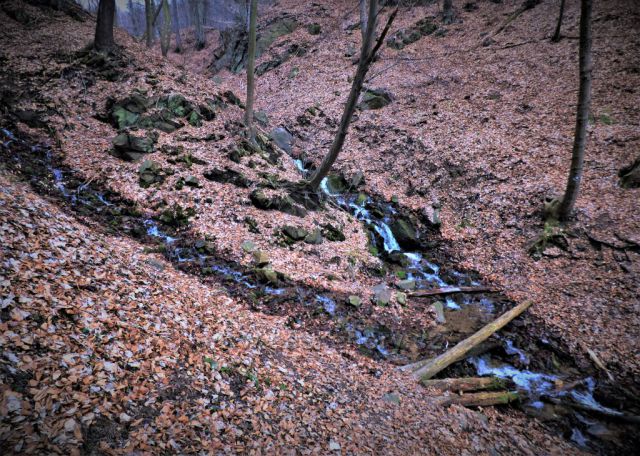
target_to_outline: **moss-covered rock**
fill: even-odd
[[[229,183],[238,187],[244,188],[248,188],[250,184],[250,180],[242,173],[226,167],[222,169],[218,168],[214,168],[207,171],[203,174],[206,179],[217,182],[222,183]]]
[[[391,93],[383,89],[366,89],[362,94],[358,105],[359,109],[366,110],[373,110],[380,109],[386,106],[392,102],[393,98]]]
[[[314,35],[319,35],[322,31],[320,24],[319,24],[315,22],[307,25],[307,30],[309,34]]]
[[[290,225],[286,225],[282,227],[281,231],[286,240],[292,243],[302,241],[307,237],[309,233],[303,228]]]
[[[323,239],[321,231],[318,227],[312,231],[313,232],[308,233],[304,240],[305,243],[313,245],[318,245],[322,243]]]
[[[343,232],[343,231],[329,223],[322,225],[322,234],[327,240],[335,242],[341,242],[347,240]]]
[[[117,135],[112,141],[115,155],[126,160],[136,161],[142,158],[146,154],[154,153],[154,147],[156,139],[153,135],[145,136],[135,135],[130,132],[125,132]]]
[[[189,218],[193,217],[196,214],[195,209],[191,207],[187,208],[183,208],[182,206],[176,204],[171,207],[164,210],[160,215],[159,220],[163,223],[170,226],[176,227],[180,227],[187,226],[189,222]]]
[[[391,231],[402,248],[412,249],[418,247],[420,243],[418,238],[418,234],[412,223],[408,219],[399,218],[392,222],[390,226]]]
[[[156,183],[162,183],[165,177],[162,169],[159,164],[151,160],[144,160],[141,164],[138,170],[139,178],[139,183],[141,187],[146,188]]]
[[[427,17],[420,20],[410,27],[400,29],[389,37],[386,41],[387,46],[397,50],[403,49],[406,46],[419,40],[424,36],[433,34],[438,28],[438,26],[432,17]]]

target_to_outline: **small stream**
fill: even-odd
[[[104,216],[103,223],[116,219],[120,225],[116,228],[151,241],[179,268],[195,272],[232,287],[255,304],[261,311],[265,305],[277,308],[286,304],[297,303],[305,309],[311,307],[304,317],[321,315],[335,322],[335,326],[345,333],[350,341],[367,354],[400,364],[411,361],[396,342],[398,335],[383,327],[369,323],[344,304],[344,296],[336,296],[333,292],[285,283],[280,287],[268,286],[256,279],[251,271],[234,262],[223,260],[213,252],[204,250],[183,231],[177,231],[164,226],[153,218],[139,213],[116,196],[88,182],[82,182],[69,170],[60,165],[49,147],[31,144],[16,137],[10,130],[2,129],[2,157],[17,170],[29,178],[36,189],[58,196],[69,202],[73,209],[81,215]],[[534,355],[518,347],[512,338],[497,336],[499,349],[470,357],[461,364],[468,374],[480,376],[490,375],[511,380],[523,397],[522,406],[524,411],[538,417],[549,407],[549,399],[569,399],[593,410],[601,410],[613,415],[620,413],[601,404],[595,399],[596,381],[589,376],[568,390],[558,386],[576,378],[559,370],[552,373],[537,371],[531,367]],[[369,196],[364,199],[357,193],[332,194],[323,180],[322,189],[329,199],[363,223],[369,229],[372,244],[382,246],[380,256],[383,261],[391,254],[402,254],[407,258],[402,268],[408,280],[415,280],[418,289],[481,285],[462,271],[447,270],[445,274],[440,266],[430,259],[427,251],[403,251],[389,226],[398,211],[392,204],[377,201]],[[507,302],[490,294],[457,294],[443,299],[443,319],[440,323],[441,333],[428,336],[441,342],[434,347],[439,353],[446,349],[451,337],[459,340],[478,329],[506,310]],[[562,415],[566,436],[585,449],[599,448],[590,429],[605,426],[600,420],[567,410],[559,413],[560,407],[555,405],[555,413]],[[309,172],[301,160],[294,162],[304,176]],[[420,341],[424,345],[434,340]],[[300,323],[294,318],[292,324]]]

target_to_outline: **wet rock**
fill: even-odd
[[[279,195],[272,197],[268,197],[261,189],[257,189],[250,193],[250,200],[255,207],[266,210],[278,210],[282,212],[301,217],[305,217],[307,213],[304,208],[298,205],[288,196]]]
[[[165,177],[159,164],[151,160],[144,160],[140,166],[138,170],[139,178],[139,183],[141,187],[146,188],[156,183],[162,183]]]
[[[385,283],[374,286],[373,289],[374,294],[373,299],[374,303],[379,306],[387,306],[391,301],[393,294],[391,290]]]
[[[320,229],[316,228],[310,233],[308,233],[304,240],[305,243],[313,245],[318,245],[322,243],[323,242],[323,238]]]
[[[292,152],[294,141],[294,137],[285,127],[279,127],[272,130],[270,134],[271,139],[277,146],[283,150],[288,154]]]
[[[253,259],[257,266],[264,266],[270,263],[270,259],[267,253],[261,250],[255,250],[253,253]]]
[[[388,254],[387,255],[387,261],[404,267],[409,266],[411,263],[410,259],[403,253],[398,251],[394,251]]]
[[[215,254],[215,244],[212,242],[205,239],[199,239],[194,243],[194,247],[199,253],[206,254]]]
[[[440,204],[436,203],[429,206],[425,206],[423,210],[423,214],[425,218],[432,227],[437,228],[441,226],[440,213]]]
[[[358,103],[358,108],[362,110],[373,110],[380,109],[390,104],[393,99],[392,94],[386,90],[382,89],[367,89],[361,94],[359,105]]]
[[[341,242],[347,240],[342,230],[329,223],[325,223],[327,224],[322,225],[322,235],[328,240],[334,242]]]
[[[353,295],[350,295],[347,299],[347,304],[353,307],[355,307],[357,308],[361,306],[362,302],[361,298],[357,296]]]
[[[289,225],[285,225],[281,230],[283,235],[291,241],[294,242],[303,241],[307,237],[309,233],[303,228]]]
[[[159,218],[161,222],[167,225],[175,227],[182,227],[188,225],[189,219],[195,215],[195,209],[190,207],[185,209],[181,206],[177,204],[167,209],[162,212]]]
[[[631,164],[621,169],[618,175],[620,178],[620,186],[623,188],[640,188],[640,156]]]
[[[349,180],[349,186],[354,189],[359,187],[365,183],[365,176],[363,172],[361,171],[357,171],[357,172],[353,174]]]
[[[126,160],[136,161],[140,159],[144,154],[148,154],[154,152],[155,137],[151,136],[137,136],[131,133],[121,133],[112,140],[115,155]]]
[[[401,280],[396,283],[397,287],[401,289],[406,291],[413,290],[416,288],[416,281],[411,279],[404,279],[406,280]]]
[[[348,190],[349,186],[346,180],[342,175],[334,174],[329,174],[325,179],[326,188],[330,193],[334,194],[338,194],[343,193]]]
[[[418,235],[415,228],[409,220],[400,218],[392,222],[390,226],[391,231],[401,247],[411,249],[419,247]]]
[[[306,28],[307,28],[308,33],[312,35],[318,35],[322,32],[320,24],[313,22],[315,23],[308,24]]]
[[[278,273],[269,265],[263,267],[255,269],[255,272],[258,279],[264,282],[268,283],[272,285],[279,285],[280,281],[279,280]]]
[[[47,124],[42,118],[45,113],[29,109],[24,110],[16,110],[14,113],[19,120],[29,126],[33,128],[43,128],[47,126]]]
[[[232,169],[225,167],[224,169],[214,168],[204,173],[203,176],[208,180],[217,182],[222,183],[229,183],[238,187],[244,188],[248,188],[250,184],[249,179],[241,173]]]

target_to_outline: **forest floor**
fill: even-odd
[[[638,428],[615,424],[590,430],[604,441],[578,447],[569,427],[558,432],[552,419],[527,415],[516,409],[439,407],[430,392],[394,369],[393,357],[364,351],[344,334],[347,324],[377,325],[402,336],[424,331],[435,335],[431,343],[397,350],[408,361],[441,351],[471,329],[442,333],[433,306],[399,301],[397,292],[384,307],[371,300],[381,280],[393,288],[402,276],[371,248],[367,227],[335,204],[301,215],[261,209],[252,203],[257,188],[273,199],[301,177],[292,159],[269,143],[260,154],[243,147],[241,123],[244,76],[224,71],[212,77],[204,65],[217,39],[198,54],[171,55],[167,62],[119,29],[119,53],[102,62],[81,51],[91,39],[95,25],[19,2],[1,3],[0,20],[7,25],[0,38],[2,157],[0,172],[1,305],[0,444],[3,453],[270,453],[348,453],[439,454],[632,452]],[[422,250],[450,276],[458,271],[501,290],[495,301],[518,304],[529,299],[534,304],[509,332],[532,349],[543,341],[577,376],[590,376],[616,394],[609,404],[637,414],[640,367],[640,190],[619,187],[617,172],[636,158],[640,143],[640,7],[633,1],[601,2],[595,5],[593,102],[582,191],[574,218],[545,251],[533,256],[527,248],[543,232],[542,201],[564,189],[570,157],[577,90],[578,2],[567,2],[563,41],[550,43],[557,4],[547,1],[526,12],[488,42],[485,33],[496,29],[520,3],[509,2],[475,2],[457,10],[459,21],[398,50],[385,46],[370,72],[367,87],[391,91],[394,101],[380,110],[359,110],[335,169],[348,179],[361,172],[365,179],[358,191],[403,214],[419,227]],[[360,41],[356,9],[342,1],[308,3],[285,0],[262,12],[263,23],[289,15],[303,25],[275,41],[257,64],[278,56],[290,45],[307,49],[257,78],[257,109],[268,116],[261,130],[285,127],[294,137],[292,155],[311,165],[319,163],[328,148],[356,67],[351,61]],[[175,132],[156,131],[149,184],[141,187],[141,162],[125,161],[109,152],[118,130],[110,113],[134,94],[156,104],[144,107],[142,117],[177,92],[191,105],[214,106],[215,117],[183,123]],[[268,298],[199,269],[135,224],[153,222],[184,243],[248,277],[256,273],[253,250],[265,252],[285,295]],[[337,303],[358,295],[363,305],[341,311],[349,317],[337,322],[308,308],[307,297],[329,292]],[[438,5],[401,9],[391,33],[438,14]],[[293,243],[281,234],[285,225],[322,232],[322,244]],[[81,192],[88,189],[109,203],[84,204]],[[440,208],[440,230],[427,226],[435,208]],[[338,228],[345,240],[330,240],[328,225]],[[187,225],[174,210],[193,208]],[[320,24],[320,34],[309,34],[308,23]]]

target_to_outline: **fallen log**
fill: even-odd
[[[469,391],[490,390],[504,390],[509,384],[508,380],[495,377],[466,377],[464,378],[452,378],[442,379],[422,380],[422,384],[426,387],[433,388],[440,391],[465,392]]]
[[[436,399],[437,404],[443,406],[449,406],[454,404],[469,407],[489,406],[498,405],[504,405],[519,400],[519,394],[515,391],[502,391],[498,392],[486,392],[463,394],[452,394],[445,396],[441,396]]]
[[[462,287],[445,287],[426,290],[421,290],[413,292],[408,295],[411,297],[421,297],[438,296],[454,294],[461,293],[470,293],[493,292],[499,291],[495,288],[483,286],[470,286]]]
[[[446,352],[433,359],[420,361],[411,365],[411,369],[415,378],[423,380],[429,379],[450,365],[466,357],[473,348],[487,339],[494,333],[501,329],[531,306],[532,302],[526,301],[516,306],[485,326],[475,333],[462,341]]]

